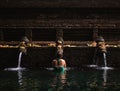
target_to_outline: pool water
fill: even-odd
[[[10,71],[4,70],[0,71],[0,91],[120,91],[120,74],[119,70],[109,70],[101,69],[103,70],[95,69],[75,69],[67,70],[66,72],[62,73],[56,73],[51,70],[42,69],[38,70],[31,70],[27,69],[25,70]]]

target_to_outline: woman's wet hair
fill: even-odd
[[[56,53],[56,58],[60,59],[61,58],[63,57],[63,53],[59,51]]]

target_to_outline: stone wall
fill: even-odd
[[[1,8],[32,8],[30,7],[34,8],[43,7],[41,8],[48,7],[46,8],[51,7],[71,7],[69,8],[74,7],[94,7],[92,8],[97,7],[101,7],[99,8],[106,7],[120,7],[120,1],[118,0],[68,0],[70,1],[66,0],[1,0],[0,7]]]

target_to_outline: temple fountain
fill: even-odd
[[[65,0],[58,1],[58,0],[54,1],[44,0],[46,1],[38,0],[29,0],[31,1],[25,0],[11,0],[13,1],[7,0],[2,0],[0,4],[0,8],[1,12],[0,17],[0,56],[2,60],[0,62],[0,66],[1,68],[10,67],[15,67],[18,54],[18,46],[20,42],[20,38],[23,36],[27,36],[30,41],[28,48],[27,46],[28,55],[26,56],[22,56],[22,65],[26,67],[34,67],[51,66],[50,61],[54,58],[55,52],[55,40],[59,37],[63,37],[64,41],[64,56],[69,66],[76,66],[78,67],[86,64],[90,65],[93,61],[93,56],[95,47],[92,44],[95,38],[99,35],[103,36],[105,38],[108,50],[107,60],[107,64],[111,66],[119,67],[120,61],[119,63],[120,58],[119,55],[120,35],[119,37],[120,31],[120,20],[120,7],[119,3],[120,3],[118,0],[112,0],[113,4],[109,2],[111,2],[111,0],[107,1],[92,0],[92,2],[88,1],[87,2],[82,0],[73,0],[69,1]],[[101,3],[103,1],[105,4]],[[83,3],[80,2],[82,1]]]

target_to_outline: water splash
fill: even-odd
[[[114,70],[114,68],[112,67],[98,67],[95,69],[104,70]]]
[[[109,70],[113,70],[115,68],[109,67],[107,66],[106,53],[103,53],[103,57],[104,61],[103,59],[104,63],[104,67],[97,67],[97,69]]]
[[[66,67],[65,69],[66,71],[71,70],[75,69],[73,68],[75,67]],[[55,69],[52,67],[48,67],[44,69],[52,71]]]
[[[105,67],[107,67],[107,62],[106,57],[106,53],[103,53],[104,63]]]
[[[25,68],[23,68],[22,69],[21,64],[22,52],[19,53],[18,64],[16,68],[7,68],[3,70],[6,70],[14,71],[21,70],[25,70]]]
[[[90,65],[85,65],[88,67],[95,68],[99,66],[97,65],[92,64]]]

